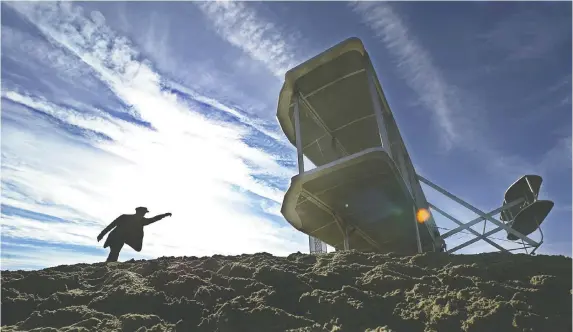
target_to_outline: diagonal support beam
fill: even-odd
[[[486,219],[496,225],[526,242],[533,246],[537,246],[541,245],[534,241],[515,230],[509,226],[490,216],[466,202],[436,185],[430,181],[419,175],[418,174],[418,178],[423,182],[434,189],[439,192],[475,213],[479,215],[484,219]]]
[[[473,243],[482,239],[484,239],[489,236],[502,230],[503,230],[503,227],[498,227],[482,235],[477,236],[476,238],[468,241],[455,247],[448,251],[449,252],[453,252],[463,248]],[[535,251],[541,244],[541,242],[536,242],[530,239],[526,236],[516,231],[517,233],[529,241],[524,241],[525,242],[532,242],[535,244],[530,244],[531,247],[535,248]],[[518,248],[521,249],[523,248]]]
[[[447,251],[448,253],[452,253],[463,248],[480,240],[483,238],[484,239],[489,236],[502,230],[502,229],[503,228],[499,227],[497,228],[492,230],[482,235],[480,235],[473,239],[463,243]]]
[[[331,137],[331,139],[336,140],[338,145],[345,156],[350,155],[338,139],[334,136],[332,132],[320,118],[317,114],[312,105],[308,101],[305,96],[304,96],[299,92],[295,95],[299,98],[296,98],[305,105],[311,118],[319,127],[325,131],[325,133]]]
[[[444,239],[450,236],[462,231],[466,229],[471,229],[470,227],[484,220],[494,216],[498,214],[502,211],[512,207],[519,204],[523,202],[523,199],[521,199],[508,204],[503,206],[477,218],[445,233],[441,237]]]
[[[441,214],[452,221],[461,226],[464,225],[462,222],[430,203],[428,203],[430,208]],[[483,239],[483,240],[494,247],[501,251],[505,252],[509,252],[509,251],[496,243],[486,238]],[[481,234],[470,228],[468,230],[473,234],[476,236],[481,236]]]

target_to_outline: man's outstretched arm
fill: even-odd
[[[150,224],[160,220],[168,216],[169,216],[173,215],[170,213],[166,213],[164,214],[158,215],[154,217],[150,218],[144,218],[143,223],[144,226],[146,226]]]
[[[117,226],[118,221],[121,217],[121,216],[117,218],[111,223],[101,231],[97,238],[98,242],[110,231]]]

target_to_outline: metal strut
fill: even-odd
[[[432,204],[428,204],[431,208],[454,222],[460,226],[441,235],[442,240],[461,231],[467,230],[477,237],[467,241],[451,249],[447,250],[448,253],[452,253],[480,240],[483,240],[503,252],[509,253],[512,249],[506,249],[494,242],[488,239],[489,236],[499,231],[504,230],[518,237],[524,245],[527,244],[534,248],[533,253],[543,242],[543,234],[540,242],[535,241],[515,230],[511,227],[511,223],[506,224],[494,218],[494,216],[512,207],[523,203],[525,199],[521,198],[492,211],[487,213],[475,207],[421,176],[417,175],[420,181],[480,216],[469,222],[463,223]],[[490,231],[480,234],[470,227],[484,220],[489,221],[498,226],[498,227]]]

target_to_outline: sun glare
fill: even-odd
[[[423,223],[427,220],[428,220],[430,216],[430,212],[426,209],[424,208],[422,208],[418,210],[416,214],[416,218],[419,223]]]

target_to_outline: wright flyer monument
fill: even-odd
[[[311,253],[326,252],[326,243],[338,250],[354,249],[361,251],[413,254],[424,252],[446,251],[445,238],[463,230],[471,231],[475,238],[447,251],[453,252],[479,240],[484,240],[500,251],[509,252],[514,249],[507,249],[487,238],[494,233],[505,229],[510,240],[522,242],[519,249],[538,248],[543,240],[535,241],[526,236],[537,230],[554,205],[552,201],[537,200],[542,178],[536,175],[523,176],[507,190],[501,208],[486,213],[450,193],[417,174],[415,170],[370,59],[361,40],[357,38],[350,38],[288,71],[279,96],[277,115],[281,128],[288,139],[297,148],[298,162],[298,174],[293,177],[284,198],[281,211],[286,220],[295,228],[308,235]],[[481,216],[465,224],[427,201],[421,186],[422,182]],[[430,210],[437,211],[460,226],[441,235]],[[469,227],[481,222],[489,222],[499,226],[493,231],[481,234]],[[307,171],[304,167],[303,155],[317,167]],[[493,218],[501,212],[501,220]]]

